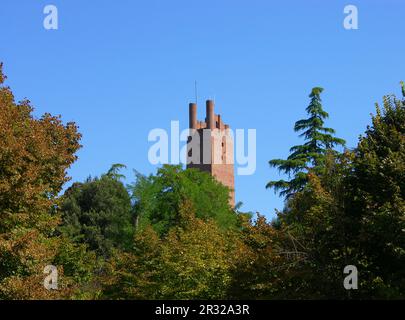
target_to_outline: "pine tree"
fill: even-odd
[[[344,147],[345,141],[334,136],[335,130],[331,128],[324,127],[324,119],[328,118],[328,113],[323,110],[320,95],[324,88],[315,87],[309,96],[311,100],[309,106],[306,108],[309,118],[300,120],[295,123],[294,131],[299,132],[303,131],[299,136],[304,138],[307,141],[302,145],[293,146],[290,150],[290,155],[286,160],[282,159],[274,159],[269,161],[270,167],[276,167],[281,172],[288,174],[289,177],[293,176],[291,180],[287,181],[286,180],[270,181],[265,188],[274,188],[275,192],[280,192],[280,195],[288,198],[296,192],[301,191],[308,181],[308,170],[319,171],[325,161],[328,152],[334,152],[333,148],[340,145]]]

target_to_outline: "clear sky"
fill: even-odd
[[[17,99],[28,97],[36,109],[36,116],[46,112],[61,114],[64,121],[76,121],[83,136],[79,158],[69,172],[75,181],[106,172],[113,163],[127,164],[127,182],[133,181],[132,168],[146,174],[157,171],[148,161],[148,132],[154,128],[170,129],[170,121],[179,119],[181,128],[188,127],[188,103],[194,99],[194,81],[198,80],[199,118],[204,116],[204,102],[206,98],[215,98],[217,111],[232,128],[257,129],[257,171],[252,176],[236,176],[236,200],[244,203],[243,209],[257,211],[271,217],[275,208],[282,208],[283,201],[264,187],[268,181],[279,177],[276,171],[268,166],[269,159],[287,156],[289,147],[300,142],[292,129],[295,121],[304,117],[310,91],[313,86],[324,86],[324,107],[330,115],[327,125],[336,129],[338,136],[346,139],[349,147],[355,147],[359,136],[370,122],[370,115],[384,94],[400,92],[399,81],[405,79],[405,0],[320,1],[216,0],[193,1],[165,0],[98,1],[68,0],[37,1],[33,0],[0,0],[0,60]],[[58,6],[59,30],[46,30],[43,26],[43,8],[50,3]],[[356,5],[359,12],[359,30],[343,29],[344,7],[349,4]]]

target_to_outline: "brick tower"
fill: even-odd
[[[210,100],[206,100],[206,116],[205,121],[197,121],[197,106],[194,102],[189,104],[189,124],[190,132],[188,140],[187,168],[197,168],[203,171],[209,172],[213,176],[220,182],[231,189],[230,198],[230,203],[233,208],[235,204],[234,185],[234,167],[233,140],[229,129],[229,125],[224,124],[220,115],[214,114],[214,102]]]

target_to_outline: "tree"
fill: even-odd
[[[343,270],[345,266],[353,264],[358,266],[361,258],[359,254],[356,234],[357,216],[351,209],[350,203],[351,191],[348,185],[347,181],[351,176],[353,169],[353,153],[348,151],[340,155],[331,153],[328,154],[323,165],[323,174],[319,174],[309,171],[308,182],[302,191],[297,192],[288,202],[288,209],[278,214],[281,221],[281,232],[289,234],[294,239],[304,258],[296,263],[287,276],[295,273],[299,273],[299,279],[295,279],[296,288],[285,293],[290,296],[302,298],[333,298],[338,299],[347,298],[348,293],[343,286]]]
[[[315,87],[309,96],[311,100],[309,106],[306,108],[309,118],[297,121],[294,127],[295,132],[303,131],[299,136],[304,138],[307,142],[302,145],[293,146],[290,150],[290,155],[286,160],[280,159],[274,159],[269,161],[270,166],[278,168],[279,171],[289,175],[289,177],[293,176],[291,180],[287,181],[286,180],[270,181],[265,188],[274,188],[275,192],[280,191],[280,195],[289,197],[296,192],[301,191],[308,181],[308,173],[310,168],[312,171],[321,169],[328,151],[332,150],[336,146],[344,146],[345,140],[334,137],[335,129],[324,127],[324,119],[328,118],[328,114],[322,107],[320,95],[324,88]]]
[[[365,135],[361,137],[358,146],[352,151],[346,150],[342,155],[329,150],[319,166],[308,171],[307,182],[303,188],[288,199],[286,208],[279,213],[276,229],[288,237],[280,241],[268,232],[267,241],[271,241],[284,251],[293,251],[300,250],[304,259],[293,259],[293,264],[286,273],[277,276],[278,282],[272,277],[260,273],[254,277],[256,286],[266,288],[265,283],[272,284],[267,286],[277,298],[280,292],[284,292],[286,298],[402,298],[405,286],[403,269],[405,254],[405,215],[404,195],[405,179],[404,175],[405,151],[405,97],[401,100],[393,96],[385,96],[383,110],[377,105],[377,114],[372,117],[372,125],[367,128]],[[346,265],[355,265],[359,271],[359,289],[354,291],[343,290],[343,272]],[[271,256],[263,252],[262,258],[269,263]],[[296,245],[291,247],[291,238]]]
[[[59,266],[59,291],[47,291],[43,286],[44,275],[43,271],[45,266],[53,263],[60,246],[61,239],[54,236],[54,232],[60,220],[55,211],[58,205],[57,196],[65,182],[69,180],[66,171],[77,158],[75,154],[80,147],[79,141],[81,137],[74,123],[63,124],[60,117],[45,114],[37,120],[32,114],[33,108],[28,100],[16,103],[11,89],[3,84],[5,77],[2,72],[2,64],[0,64],[0,249],[0,299],[39,299],[65,296],[71,284],[70,279],[63,276],[63,266]]]
[[[160,235],[166,234],[170,228],[179,224],[181,219],[179,215],[181,205],[186,199],[192,203],[197,217],[203,219],[212,219],[218,223],[222,228],[231,228],[237,225],[237,216],[229,205],[229,189],[221,184],[213,177],[207,173],[196,169],[188,169],[184,170],[179,166],[165,165],[159,169],[156,175],[151,175],[147,177],[137,174],[137,180],[130,188],[132,192],[138,225],[140,229],[151,224]]]
[[[124,185],[120,180],[123,176],[119,174],[119,170],[123,165],[115,164],[107,173],[98,178],[89,178],[83,183],[76,183],[66,190],[61,207],[63,222],[60,228],[61,232],[77,243],[84,243],[88,245],[91,250],[95,250],[98,255],[108,258],[111,254],[113,248],[122,249],[126,249],[131,245],[134,232],[134,224],[130,196]]]
[[[136,234],[134,248],[131,252],[123,253],[117,260],[114,266],[112,278],[105,287],[104,296],[109,298],[142,299],[216,299],[225,298],[228,286],[231,279],[230,268],[235,257],[235,248],[238,240],[234,232],[221,230],[213,219],[203,220],[196,217],[191,202],[185,200],[180,206],[180,224],[170,229],[163,238],[149,225]]]
[[[405,283],[405,272],[403,267],[405,262],[405,111],[405,89],[402,82],[403,100],[391,95],[383,97],[383,107],[376,105],[376,114],[372,118],[372,125],[367,128],[365,135],[361,137],[355,153],[353,177],[350,181],[353,197],[353,209],[359,217],[359,230],[358,239],[364,258],[364,267],[365,283],[370,289],[369,294],[382,298],[404,297]]]
[[[231,268],[232,277],[227,294],[227,298],[236,299],[272,299],[277,298],[278,283],[280,280],[280,267],[287,262],[283,255],[283,251],[280,246],[284,242],[280,239],[283,235],[270,224],[266,221],[265,217],[258,214],[256,221],[245,221],[239,235],[240,240],[236,242],[237,246],[236,248],[235,261]]]

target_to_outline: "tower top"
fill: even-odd
[[[206,100],[206,114],[205,121],[197,121],[197,103],[189,103],[189,128],[194,129],[219,129],[221,130],[229,128],[229,125],[225,124],[222,120],[221,115],[215,113],[215,105],[214,101],[209,99],[210,100]]]

